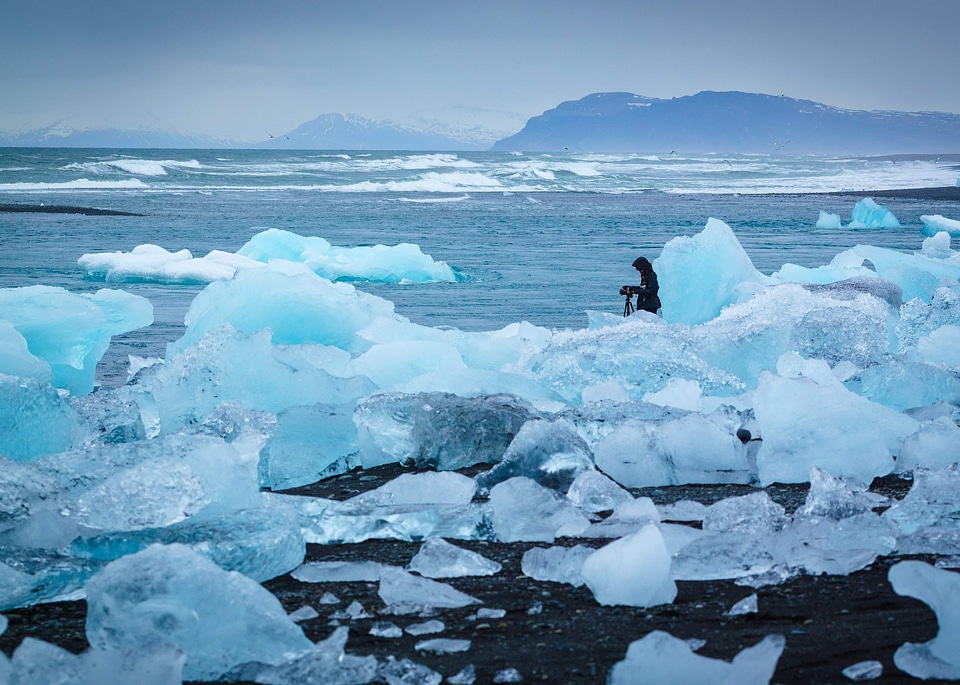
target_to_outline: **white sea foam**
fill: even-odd
[[[57,183],[37,183],[21,182],[0,184],[0,191],[15,191],[20,192],[43,191],[72,190],[105,190],[128,189],[145,189],[151,187],[138,179],[132,179],[120,181],[94,181],[84,178],[72,181]]]
[[[470,195],[466,194],[456,197],[428,198],[410,198],[404,197],[399,199],[400,202],[404,202],[422,204],[451,203],[460,202],[470,199]]]
[[[164,176],[168,174],[167,168],[181,168],[200,169],[202,165],[196,160],[181,161],[177,160],[158,160],[136,159],[129,159],[109,160],[93,162],[73,163],[62,167],[63,170],[78,170],[95,174],[111,173],[117,170],[140,176]]]

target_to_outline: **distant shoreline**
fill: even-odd
[[[862,191],[846,191],[822,193],[826,195],[854,195],[890,198],[913,199],[945,201],[960,201],[960,186],[946,186],[942,187]]]
[[[43,213],[76,214],[95,216],[144,216],[141,214],[117,210],[72,206],[46,205],[4,204],[0,204],[0,213]]]

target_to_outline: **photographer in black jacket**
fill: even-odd
[[[650,261],[641,256],[636,259],[632,265],[640,274],[640,286],[623,286],[619,293],[628,297],[628,304],[632,295],[637,295],[636,309],[640,309],[656,314],[662,306],[658,295],[659,287],[657,276]],[[625,307],[624,315],[628,316],[632,307]]]

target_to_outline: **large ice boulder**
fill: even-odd
[[[391,302],[358,290],[350,283],[334,283],[299,265],[276,261],[268,268],[242,271],[230,280],[213,282],[198,294],[185,315],[186,333],[180,340],[169,346],[168,352],[181,350],[197,342],[208,332],[228,324],[240,332],[251,334],[264,329],[270,329],[272,343],[288,345],[310,342],[336,347],[352,353],[362,352],[371,345],[357,333],[379,317],[392,318],[396,316]]]
[[[430,256],[423,253],[417,245],[406,243],[391,246],[381,245],[349,247],[332,246],[327,240],[317,236],[304,236],[278,229],[267,229],[255,235],[238,251],[237,255],[262,262],[279,259],[301,263],[319,275],[333,281],[344,279],[384,282],[422,282],[439,281],[456,282],[456,277],[452,269],[444,262],[434,261]]]
[[[239,664],[254,661],[275,665],[312,649],[313,644],[289,617],[277,598],[255,581],[239,573],[226,571],[183,545],[154,545],[141,552],[114,561],[87,582],[87,639],[93,647],[100,649],[126,649],[152,643],[174,644],[187,655],[182,675],[187,680],[214,680]]]
[[[849,227],[854,228],[899,228],[900,224],[897,218],[886,208],[878,204],[871,198],[865,198],[857,203],[852,211]]]
[[[39,285],[19,288],[0,289],[0,319],[9,322],[23,338],[32,357],[41,359],[49,364],[53,385],[80,396],[93,390],[97,363],[106,351],[113,336],[153,324],[153,306],[144,298],[127,292],[114,290],[100,290],[94,293],[72,293],[62,288]],[[23,356],[22,343],[13,337],[8,329],[0,335],[0,363],[6,363],[7,369],[0,368],[1,374],[38,368],[34,359]],[[41,367],[39,371],[42,380],[49,380]],[[14,366],[11,359],[18,360]]]
[[[945,232],[954,237],[960,237],[960,221],[954,219],[950,219],[939,214],[933,215],[921,215],[920,218],[923,224],[923,235],[930,236],[934,236],[938,233]]]
[[[737,300],[743,284],[756,285],[769,281],[756,269],[729,226],[718,219],[710,218],[702,232],[692,237],[684,236],[674,238],[665,244],[660,256],[653,261],[659,279],[663,316],[670,323],[698,324],[715,318],[723,307]]]
[[[847,390],[823,361],[803,360],[797,355],[785,355],[779,364],[780,376],[764,371],[754,395],[754,411],[763,435],[763,441],[756,457],[760,484],[767,485],[774,482],[806,482],[811,468],[818,467],[835,476],[851,477],[867,483],[893,471],[895,455],[906,437],[916,431],[919,422],[906,415],[870,401]]]
[[[422,467],[431,466],[439,470],[453,470],[481,463],[498,463],[524,423],[540,415],[529,403],[513,395],[499,394],[470,398],[442,392],[412,394],[386,393],[373,395],[360,403],[353,414],[357,426],[360,461],[364,468],[395,462],[415,464]]]

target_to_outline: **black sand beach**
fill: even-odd
[[[437,610],[435,616],[447,626],[437,637],[471,640],[468,652],[442,655],[418,652],[414,645],[425,638],[406,635],[393,639],[370,636],[369,631],[375,621],[391,621],[402,628],[428,619],[422,617],[381,615],[384,607],[375,582],[304,584],[287,574],[264,583],[289,612],[310,604],[321,616],[301,623],[308,637],[317,642],[332,633],[329,615],[356,599],[373,617],[340,622],[350,628],[347,653],[411,659],[448,677],[473,663],[479,683],[491,683],[498,670],[516,668],[526,682],[583,684],[603,683],[612,665],[623,659],[630,643],[657,629],[683,639],[706,640],[699,654],[729,661],[742,649],[755,644],[769,634],[783,634],[787,642],[772,683],[848,683],[841,670],[863,660],[879,660],[885,668],[879,683],[918,682],[895,667],[892,654],[905,642],[926,642],[939,630],[934,612],[922,602],[895,594],[886,578],[890,566],[908,557],[880,557],[867,569],[845,576],[804,576],[758,590],[758,613],[727,617],[730,607],[756,590],[727,581],[678,582],[678,596],[673,603],[645,609],[599,605],[587,588],[539,581],[521,574],[522,553],[539,544],[453,541],[504,565],[495,576],[451,579],[445,582],[483,601],[485,608],[506,610],[502,619],[472,619],[477,607]],[[0,649],[9,655],[27,635],[49,641],[77,653],[87,648],[84,631],[86,602],[77,600],[6,611],[10,627],[0,638]],[[375,561],[404,567],[419,549],[419,542],[373,540],[358,544],[308,545],[307,561]],[[358,470],[289,492],[343,500],[383,484],[408,470],[397,464],[364,471]],[[658,505],[689,498],[708,504],[724,498],[756,491],[748,485],[689,485],[633,490],[634,495],[650,496]],[[791,512],[804,501],[807,484],[768,486],[769,495]],[[872,491],[900,499],[911,482],[890,476],[873,481]],[[561,539],[556,544],[601,546],[609,541]],[[337,595],[341,604],[325,606],[318,601],[326,591]],[[912,557],[933,563],[933,557]]]

